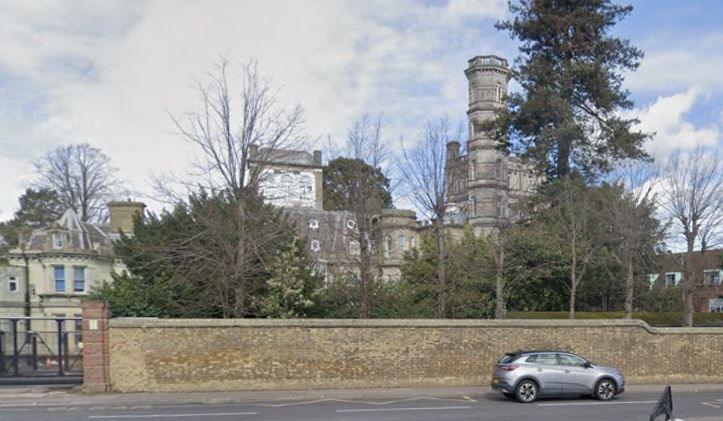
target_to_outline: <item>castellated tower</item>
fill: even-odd
[[[505,107],[503,99],[506,94],[510,73],[507,60],[494,56],[478,56],[469,60],[469,66],[465,71],[469,84],[469,105],[468,109],[469,129],[467,148],[468,195],[467,214],[469,223],[474,227],[476,234],[498,226],[500,219],[508,216],[508,192],[509,185],[508,168],[508,156],[503,152],[498,150],[495,142],[483,133],[482,124],[494,118],[497,111]]]

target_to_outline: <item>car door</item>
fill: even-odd
[[[596,379],[596,372],[587,364],[585,360],[574,355],[562,353],[558,355],[562,372],[562,393],[566,395],[585,394],[593,393],[594,383]]]
[[[562,392],[562,370],[558,363],[557,356],[553,353],[541,353],[531,355],[527,358],[526,362],[531,364],[531,374],[539,381],[541,394],[546,395],[560,395]]]

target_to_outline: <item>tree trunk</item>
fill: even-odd
[[[697,230],[692,234],[687,236],[687,251],[684,262],[684,277],[683,282],[684,298],[684,313],[683,318],[684,326],[693,327],[693,316],[694,310],[693,296],[695,289],[695,278],[693,264],[694,240],[697,235]]]
[[[686,289],[684,296],[685,299],[684,304],[684,325],[688,327],[693,327],[694,304],[693,300],[694,296],[692,291]]]
[[[496,272],[496,298],[495,319],[502,319],[506,318],[506,306],[504,297],[505,281],[504,275],[505,253],[505,233],[504,229],[500,229],[499,234],[498,254]]]
[[[632,259],[628,258],[626,271],[626,275],[625,294],[626,292],[624,307],[625,312],[624,319],[632,319],[633,306],[634,290],[634,275]]]
[[[444,232],[443,222],[441,218],[437,218],[435,222],[436,227],[435,232],[437,239],[437,264],[438,298],[438,317],[443,319],[446,315],[446,246]]]
[[[575,316],[575,303],[577,283],[576,271],[577,267],[576,244],[574,236],[571,241],[572,249],[572,254],[571,277],[570,299],[569,308],[569,318],[574,320]]]

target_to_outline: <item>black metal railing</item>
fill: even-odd
[[[9,317],[0,319],[0,378],[43,377],[56,377],[79,376],[82,372],[82,333],[80,329],[80,318]]]

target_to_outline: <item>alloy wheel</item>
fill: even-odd
[[[615,385],[609,380],[603,380],[598,384],[597,391],[597,395],[600,400],[610,400],[614,396],[615,390]]]
[[[518,394],[519,398],[524,402],[531,402],[535,400],[537,392],[537,388],[533,383],[529,382],[524,382],[520,387]]]

